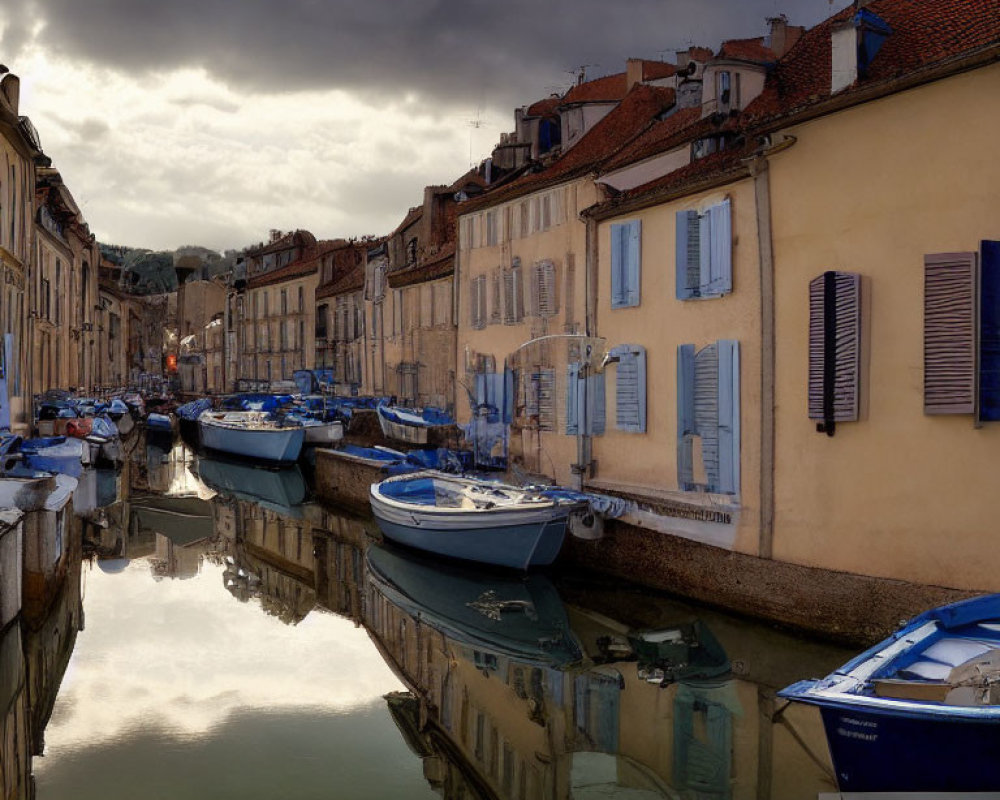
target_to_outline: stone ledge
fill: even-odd
[[[706,604],[775,623],[844,644],[867,646],[880,640],[896,629],[900,622],[930,608],[973,596],[974,592],[840,572],[759,558],[660,532],[647,530],[616,520],[608,520],[603,539],[589,542],[568,536],[561,555],[564,561],[662,590]]]

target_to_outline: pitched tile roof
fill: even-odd
[[[248,283],[248,288],[257,288],[283,282],[315,273],[318,269],[321,256],[346,244],[345,240],[325,240],[318,242],[314,241],[306,247],[301,257],[278,269],[258,274],[251,278]]]
[[[665,119],[656,122],[629,143],[620,149],[616,155],[603,165],[601,172],[606,173],[643,160],[676,147],[695,138],[703,130],[714,130],[717,126],[708,118],[701,118],[701,106],[680,109]]]
[[[616,102],[624,98],[627,92],[626,72],[622,72],[578,84],[571,88],[563,97],[561,104],[566,105],[577,103]]]
[[[676,74],[677,70],[676,65],[662,61],[642,60],[642,81],[649,81],[667,78]]]
[[[552,114],[563,101],[561,97],[550,97],[536,102],[527,107],[525,116],[530,117],[540,117]]]
[[[886,22],[893,29],[870,64],[866,76],[839,94],[847,94],[881,83],[886,83],[914,72],[998,43],[1000,39],[1000,0],[874,0],[865,7]],[[831,33],[836,26],[850,19],[856,13],[853,4],[807,31],[778,63],[766,82],[764,92],[749,105],[745,113],[747,120],[756,122],[787,115],[831,97]]]
[[[318,288],[315,295],[317,300],[327,297],[363,289],[365,282],[365,264],[357,266],[335,280],[325,284]]]
[[[446,243],[436,254],[426,257],[416,264],[388,273],[388,283],[392,289],[447,277],[454,272],[456,245],[454,238]]]
[[[671,88],[638,84],[633,87],[622,101],[590,129],[570,150],[541,171],[527,174],[461,204],[458,210],[461,214],[487,207],[579,176],[596,169],[651,124],[657,117],[675,104],[675,91]]]
[[[778,58],[772,49],[764,45],[762,36],[757,38],[728,40],[721,45],[717,58],[743,61],[762,64],[774,63]]]

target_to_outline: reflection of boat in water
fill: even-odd
[[[296,508],[304,502],[307,493],[306,484],[301,471],[297,465],[280,469],[266,469],[253,467],[249,464],[204,457],[199,457],[197,461],[198,474],[203,483],[221,494],[256,503],[287,516],[301,516],[301,510]]]
[[[213,525],[210,503],[197,497],[173,497],[153,495],[149,496],[133,498],[131,509],[132,515],[141,529],[150,529],[165,536],[176,545],[185,545],[197,541],[210,538],[213,534]]]
[[[552,582],[544,575],[535,574],[519,577],[434,561],[417,554],[372,544],[367,550],[366,557],[370,578],[379,591],[394,605],[457,641],[495,654],[507,656],[529,663],[558,667],[578,662],[583,654],[571,630],[562,601]]]
[[[1000,741],[1000,593],[942,606],[917,616],[898,631],[821,680],[803,680],[780,691],[779,696],[820,707],[841,792],[988,791],[1000,787],[1000,759],[996,758]]]

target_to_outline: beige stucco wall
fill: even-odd
[[[597,462],[596,480],[602,485],[653,493],[684,502],[738,504],[740,513],[734,515],[733,548],[756,555],[759,529],[760,395],[760,274],[753,181],[746,179],[717,190],[688,197],[599,223],[598,235],[599,263],[596,315],[597,332],[609,348],[622,344],[642,345],[646,350],[646,433],[617,431],[615,397],[616,366],[610,363],[605,370],[607,418],[605,435],[593,438],[593,455]],[[736,497],[679,491],[677,471],[677,347],[689,343],[698,350],[721,339],[738,339],[740,363],[740,495]],[[733,237],[733,292],[725,296],[690,300],[676,300],[675,213],[707,207],[729,197]],[[610,225],[631,220],[641,221],[641,301],[638,307],[611,309]]]
[[[995,157],[995,133],[1000,117],[1000,66],[994,65],[794,127],[797,144],[771,159],[777,316],[775,557],[797,563],[961,588],[1000,589],[1000,564],[992,541],[997,523],[991,501],[1000,449],[1000,426],[991,422],[976,430],[971,415],[927,416],[923,413],[923,256],[928,253],[977,250],[982,238],[999,238],[1000,162]],[[817,432],[807,413],[808,281],[832,268],[863,274],[871,310],[863,330],[870,344],[870,363],[861,380],[867,388],[868,412],[861,422],[838,424],[833,438]]]
[[[466,390],[475,391],[474,365],[477,355],[493,355],[497,372],[502,372],[505,360],[528,341],[546,335],[563,334],[568,330],[583,331],[585,314],[586,226],[578,217],[579,211],[597,202],[597,187],[587,178],[564,184],[563,221],[546,230],[519,237],[511,237],[511,226],[503,224],[498,245],[469,248],[461,235],[459,251],[457,363],[456,413],[460,423],[470,420],[471,410]],[[499,269],[509,267],[515,258],[520,259],[523,278],[527,286],[532,264],[549,259],[555,264],[558,305],[556,316],[544,318],[526,314],[520,323],[508,325],[490,318],[489,310],[492,306],[492,275]],[[547,474],[564,484],[571,482],[570,465],[576,461],[576,437],[563,434],[566,419],[564,394],[559,393],[555,404],[556,432],[542,432],[514,427],[511,431],[510,454],[515,461],[520,460],[527,469]],[[472,328],[470,281],[485,275],[487,286],[487,325],[481,330]],[[568,340],[553,340],[550,349],[558,385],[564,387]],[[502,217],[518,212],[519,204],[533,197],[529,195],[498,206]],[[567,286],[566,269],[570,255],[573,261],[573,280]],[[555,186],[536,193],[540,195],[552,192]]]
[[[243,353],[239,361],[239,378],[277,381],[291,378],[294,369],[313,369],[315,353],[315,293],[319,279],[318,272],[273,284],[248,289],[244,309]],[[286,334],[285,347],[281,347],[281,326],[290,323],[294,331]],[[281,290],[287,291],[287,313],[281,314]],[[300,286],[303,291],[301,308],[298,299]],[[264,299],[267,295],[267,316],[264,315]]]

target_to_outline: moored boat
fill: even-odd
[[[206,397],[191,401],[178,407],[175,413],[177,418],[179,433],[186,440],[197,445],[198,439],[198,417],[204,412],[213,408],[213,400]]]
[[[370,487],[371,508],[383,534],[392,541],[439,555],[522,570],[552,564],[561,549],[569,513],[580,505],[578,500],[547,496],[542,489],[521,488],[473,478],[461,477],[435,471],[425,471],[389,478]]]
[[[392,405],[379,404],[376,408],[381,429],[384,436],[389,439],[419,445],[443,445],[449,434],[455,432],[454,419],[446,413],[436,408],[411,409]]]
[[[203,447],[232,455],[278,463],[293,462],[298,459],[304,440],[304,428],[299,425],[284,425],[273,418],[271,414],[261,411],[204,411],[198,418],[200,439]]]
[[[1000,788],[1000,667],[1000,593],[942,606],[914,618],[897,632],[821,680],[803,680],[777,693],[783,698],[819,706],[839,786],[841,792],[986,791]]]

